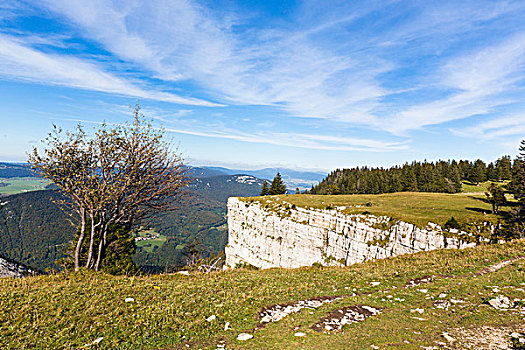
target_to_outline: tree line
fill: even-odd
[[[503,156],[496,161],[488,164],[479,159],[473,162],[466,160],[456,160],[429,162],[428,161],[407,163],[401,166],[395,166],[388,169],[380,168],[359,167],[348,169],[337,169],[331,173],[317,185],[312,187],[309,193],[314,194],[327,194],[331,195],[342,194],[375,194],[399,192],[404,191],[454,193],[461,192],[463,180],[476,185],[485,181],[500,181],[511,180],[513,174],[520,165],[518,159],[512,161],[510,156]]]

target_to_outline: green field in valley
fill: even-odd
[[[42,178],[30,177],[19,177],[17,178],[0,178],[0,194],[9,195],[38,190],[42,190],[51,183],[47,180]]]
[[[512,332],[525,332],[525,259],[517,260],[525,251],[525,239],[496,245],[483,245],[463,250],[446,250],[427,252],[368,262],[347,267],[252,270],[240,269],[203,274],[169,274],[129,277],[84,272],[17,279],[0,278],[0,349],[217,349],[217,344],[230,349],[409,349],[436,348],[481,349],[478,343],[497,336],[509,343]],[[365,306],[381,312],[339,329],[321,330],[317,327],[327,316],[349,308],[363,310]],[[283,309],[287,305],[318,298],[333,300],[316,307],[302,309],[279,320],[261,324],[261,310],[277,304]],[[488,304],[497,296],[511,301],[506,309],[498,309]],[[247,341],[236,340],[241,332],[254,336]]]
[[[149,229],[147,230],[141,230],[138,232],[136,237],[141,237],[141,240],[136,240],[136,244],[138,248],[142,249],[150,253],[152,253],[163,245],[167,238],[167,236],[159,234],[153,229]]]

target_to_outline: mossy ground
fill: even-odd
[[[455,327],[473,328],[487,324],[496,326],[524,324],[523,315],[513,311],[500,312],[482,302],[494,294],[492,286],[499,286],[500,293],[509,297],[524,299],[525,263],[523,259],[495,272],[477,276],[471,275],[492,264],[524,254],[525,239],[500,245],[483,245],[471,249],[424,252],[340,268],[275,269],[252,271],[243,269],[186,276],[178,274],[130,277],[119,277],[85,272],[14,279],[0,279],[0,349],[77,349],[103,336],[100,343],[88,348],[137,349],[205,348],[215,348],[219,339],[223,339],[228,349],[367,349],[371,346],[416,349],[443,341],[441,333]],[[257,331],[251,331],[258,323],[258,312],[265,306],[321,296],[353,294],[354,287],[358,295],[347,297],[314,310],[303,310]],[[345,326],[342,331],[331,334],[314,332],[310,326],[334,308],[357,304],[386,308],[383,313],[359,323]],[[447,310],[432,308],[439,293],[447,293],[447,300],[453,299],[464,301]],[[407,280],[432,274],[450,277],[437,277],[433,282],[414,288],[403,288]],[[254,338],[245,342],[236,341],[236,336],[242,332],[254,333]],[[415,315],[409,311],[415,308],[423,308],[426,312]],[[294,337],[296,331],[307,333],[305,337]],[[210,315],[217,315],[213,322],[205,321]],[[231,329],[223,330],[226,322],[230,323]],[[134,302],[125,302],[125,298],[134,298]],[[420,292],[420,288],[427,288],[427,293]],[[394,298],[405,299],[398,303]]]

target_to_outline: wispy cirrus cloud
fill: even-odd
[[[156,1],[154,5],[138,1],[128,1],[124,5],[110,1],[98,0],[97,4],[59,0],[47,0],[48,7],[82,28],[82,33],[122,59],[131,61],[149,71],[158,79],[176,82],[184,80],[195,81],[213,96],[229,104],[277,106],[295,116],[313,118],[340,120],[360,124],[369,123],[374,117],[371,112],[385,91],[375,79],[377,75],[389,70],[391,65],[379,57],[339,54],[318,46],[309,36],[341,23],[350,22],[370,12],[373,8],[340,18],[330,18],[331,23],[316,24],[310,31],[270,30],[264,29],[236,32],[234,27],[243,23],[242,15],[214,17],[204,8],[190,1]]]
[[[142,88],[131,82],[107,71],[95,64],[79,58],[62,55],[45,53],[32,48],[24,43],[23,39],[13,37],[8,35],[0,34],[0,75],[9,79],[34,82],[50,85],[56,85],[89,90],[130,96],[182,104],[208,106],[219,106],[217,104],[194,98],[188,98],[165,92],[152,89],[150,90]],[[33,43],[34,38],[30,38]]]
[[[210,129],[188,129],[167,127],[166,131],[182,134],[212,138],[216,138],[233,140],[254,143],[274,145],[316,150],[337,151],[355,151],[378,152],[401,150],[409,149],[406,142],[384,142],[376,140],[360,138],[350,138],[342,136],[309,134],[288,132],[290,133],[272,133],[262,132],[252,133],[240,132],[236,130],[212,128]]]
[[[452,132],[463,137],[468,137],[492,139],[516,135],[521,136],[525,135],[525,113],[518,113],[520,114],[509,115],[504,117],[500,117],[488,120],[460,129],[451,129]]]
[[[513,36],[498,44],[480,49],[475,52],[450,59],[440,70],[439,80],[435,83],[445,91],[444,97],[425,103],[413,106],[401,112],[392,118],[388,129],[396,133],[431,125],[437,125],[478,115],[484,115],[494,111],[496,107],[516,102],[516,98],[512,94],[520,89],[519,84],[525,80],[525,32]]]

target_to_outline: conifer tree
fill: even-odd
[[[260,195],[261,196],[265,196],[269,194],[269,190],[268,185],[266,180],[264,180]]]
[[[277,195],[284,194],[286,191],[286,186],[282,180],[280,173],[278,172],[274,178],[271,184],[268,195]]]
[[[295,194],[300,194],[300,189],[297,187],[295,191]]]

